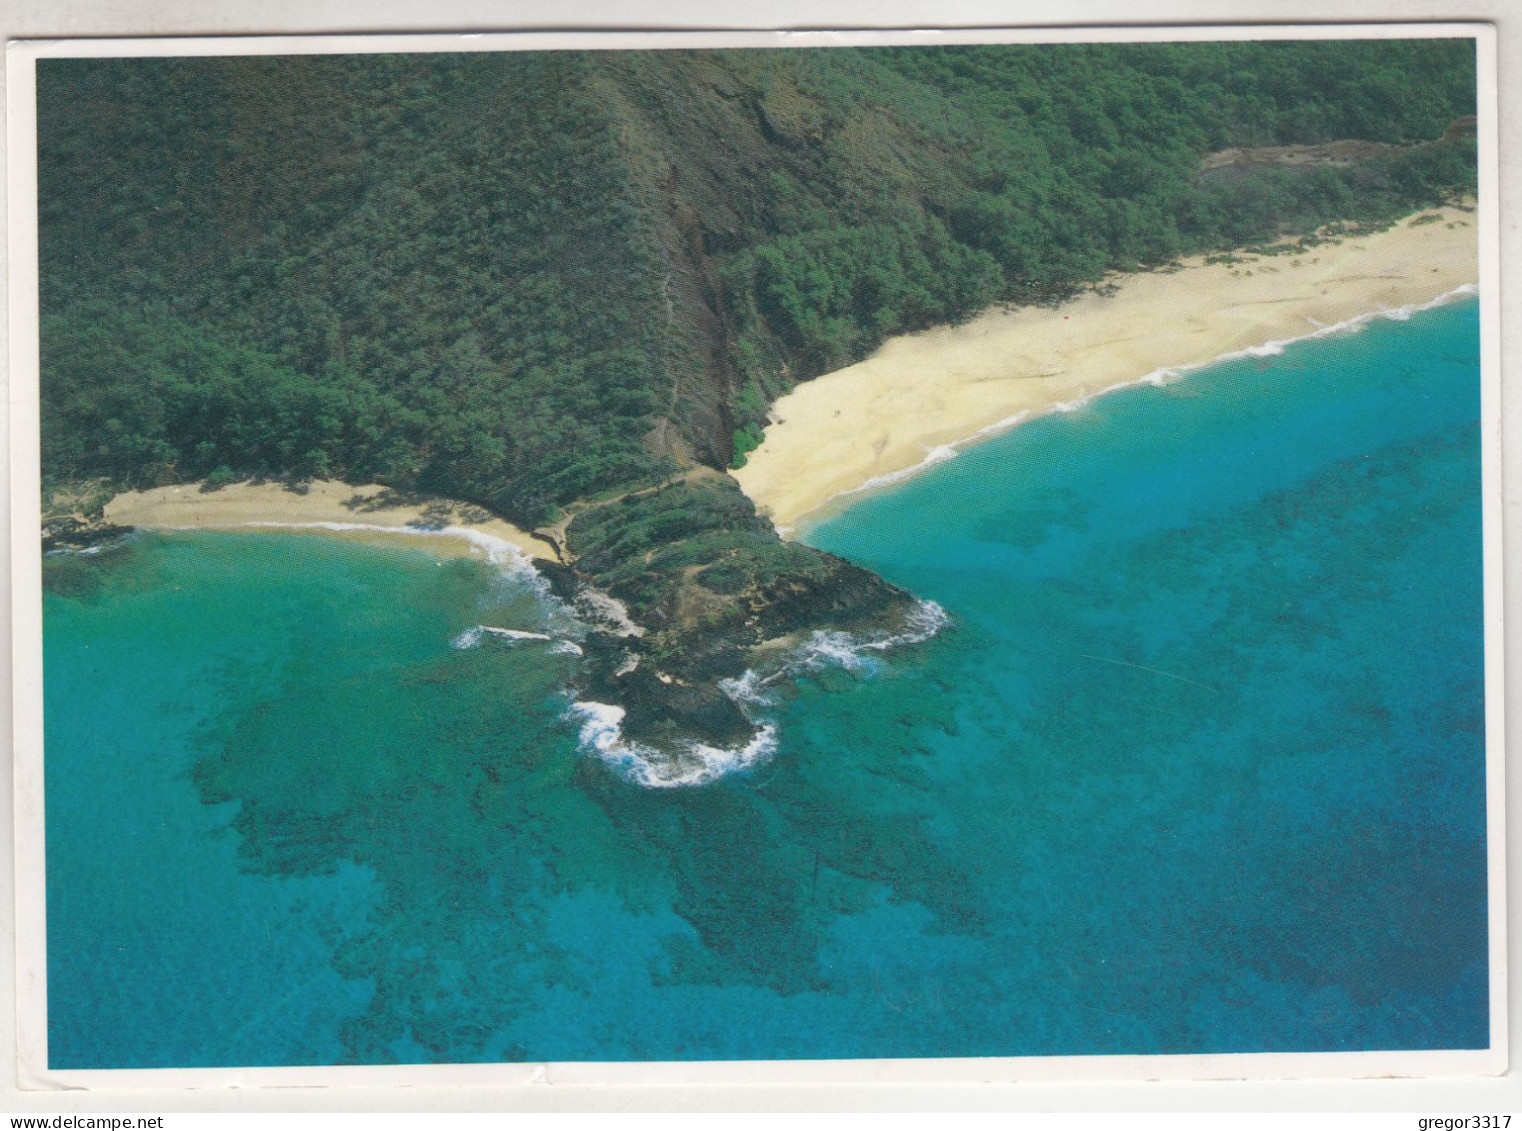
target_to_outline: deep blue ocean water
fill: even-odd
[[[778,728],[778,751],[762,765],[697,789],[640,789],[580,747],[566,689],[577,661],[534,640],[452,647],[473,624],[553,628],[534,587],[483,564],[299,533],[145,535],[97,556],[49,558],[45,618],[49,1039],[53,1068],[528,1060],[1020,1055],[1462,1048],[1488,1044],[1485,873],[1477,302],[1473,299],[1208,369],[1163,388],[1137,387],[1023,426],[813,526],[805,537],[943,605],[952,623],[931,641],[795,678],[764,713]]]

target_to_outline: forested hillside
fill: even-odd
[[[1226,147],[1355,138],[1402,143],[1431,141],[1473,107],[1473,55],[1468,41],[1370,42],[57,61],[41,64],[42,211],[48,473],[148,483],[230,471],[377,479],[462,495],[532,524],[568,502],[690,461],[727,464],[732,431],[754,423],[789,382],[859,359],[886,335],[962,317],[993,301],[1061,297],[1111,269],[1163,263],[1185,252],[1244,243],[1329,219],[1382,219],[1473,184],[1471,144],[1415,146],[1351,169],[1270,170],[1225,184],[1198,177],[1201,156]]]
[[[810,550],[781,548],[725,476],[686,477],[679,485],[691,528],[672,527],[668,494],[648,491],[619,503],[626,556],[606,554],[610,520],[588,504],[742,460],[758,440],[767,405],[795,382],[863,357],[888,335],[965,317],[989,303],[1056,301],[1116,270],[1163,265],[1185,253],[1238,246],[1336,219],[1379,222],[1475,186],[1474,140],[1449,126],[1474,111],[1474,58],[1470,40],[1356,42],[52,60],[39,63],[45,488],[98,477],[131,486],[255,475],[376,481],[480,503],[530,527],[566,519],[569,552],[653,625],[671,624],[693,596],[719,620],[756,621],[754,607],[843,582]],[[1201,174],[1206,155],[1228,148],[1348,140],[1382,143],[1352,165],[1248,166],[1224,177]]]

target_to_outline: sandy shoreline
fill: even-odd
[[[1476,214],[1455,209],[1433,209],[1420,214],[1441,219],[1413,224],[1414,216],[1383,232],[1279,256],[1241,256],[1237,264],[1188,260],[1180,270],[1119,277],[1112,295],[1086,294],[1055,308],[992,309],[962,325],[891,339],[870,359],[803,384],[773,405],[764,441],[734,478],[783,533],[839,496],[951,456],[956,446],[1164,371],[1196,366],[1236,352],[1306,336],[1366,315],[1421,304],[1478,281]]]
[[[486,556],[492,539],[509,545],[530,558],[553,559],[551,547],[515,526],[469,505],[399,493],[377,485],[356,486],[322,479],[299,492],[278,483],[238,483],[207,493],[194,484],[124,492],[105,505],[104,518],[112,524],[161,529],[211,529],[268,526],[305,527],[322,533],[367,540],[406,541],[440,556]],[[431,531],[436,534],[425,541],[419,535]]]

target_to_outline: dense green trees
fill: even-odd
[[[769,402],[794,382],[862,357],[890,334],[962,318],[993,301],[1054,301],[1114,270],[1162,264],[1183,253],[1246,244],[1334,219],[1380,221],[1474,186],[1473,141],[1434,142],[1454,119],[1473,112],[1474,68],[1470,41],[1374,41],[822,50],[42,61],[39,67],[45,477],[52,483],[101,476],[126,485],[249,474],[377,480],[473,500],[532,524],[581,499],[658,482],[694,460],[721,467],[753,448]],[[1405,145],[1350,166],[1252,167],[1224,179],[1200,176],[1202,155],[1229,146],[1319,142],[1349,137]]]
[[[954,320],[993,301],[1001,293],[1002,275],[993,256],[954,240],[940,221],[931,215],[914,224],[829,228],[783,238],[740,257],[727,278],[731,288],[752,297],[756,312],[810,370],[821,372],[850,363],[890,334]]]
[[[575,59],[517,55],[507,71],[493,56],[462,57],[156,61],[44,64],[41,86],[44,363],[50,475],[104,474],[132,483],[199,477],[224,464],[242,473],[372,479],[467,497],[532,522],[548,517],[556,504],[663,470],[670,462],[641,445],[659,403],[659,340],[645,256],[608,127],[575,88]]]

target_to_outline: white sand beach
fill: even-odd
[[[991,435],[1021,422],[1144,379],[1172,379],[1174,371],[1266,344],[1300,338],[1372,314],[1426,303],[1478,281],[1477,215],[1463,207],[1423,211],[1378,234],[1350,237],[1287,255],[1239,255],[1236,263],[1188,260],[1178,269],[1114,277],[1112,293],[1090,292],[1054,308],[991,309],[964,324],[891,339],[867,360],[807,382],[775,403],[763,443],[734,478],[784,534],[830,500],[951,455],[955,445]]]

